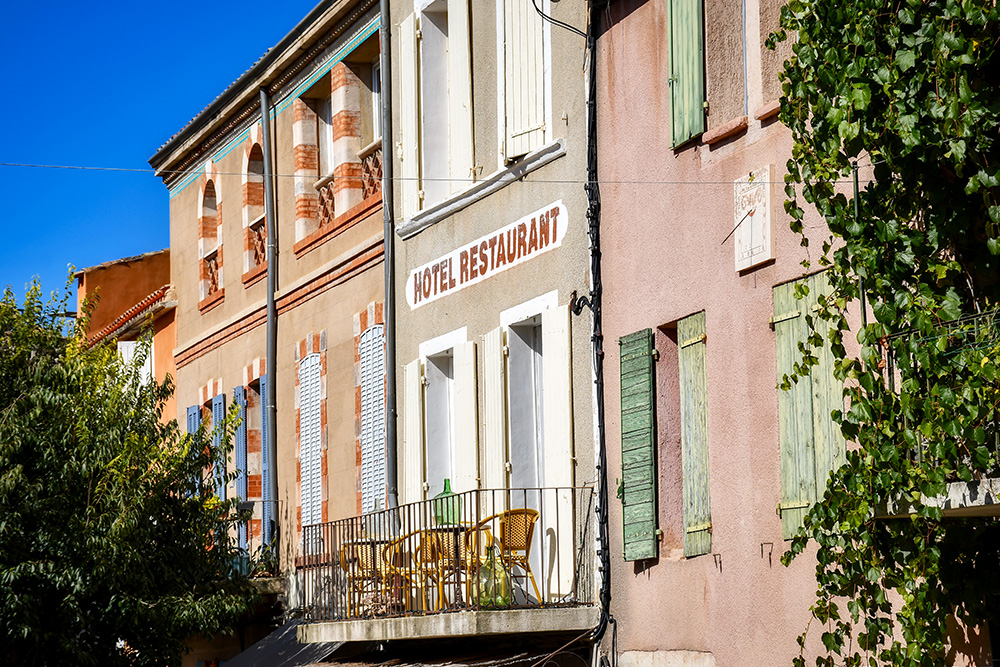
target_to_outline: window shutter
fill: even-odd
[[[822,496],[830,470],[842,464],[845,456],[845,443],[839,428],[830,416],[832,410],[843,408],[842,385],[834,378],[832,352],[828,343],[822,349],[813,351],[819,361],[809,375],[792,384],[788,391],[778,390],[779,435],[781,466],[781,501],[779,507],[783,539],[791,539],[800,527],[809,508]],[[777,375],[778,383],[794,372],[794,366],[803,357],[798,345],[809,337],[809,328],[805,318],[819,295],[827,293],[829,287],[825,272],[804,279],[810,294],[806,299],[795,299],[795,289],[803,280],[778,286],[773,289]],[[826,336],[826,324],[821,322],[818,331]]]
[[[235,462],[237,474],[236,485],[236,494],[240,500],[247,500],[247,406],[245,388],[237,385],[234,389],[234,401],[238,409],[239,424],[235,432]],[[247,526],[245,522],[241,522],[238,526],[238,538],[241,551],[247,551]]]
[[[449,131],[450,166],[452,181],[451,192],[458,192],[468,186],[474,164],[471,57],[469,25],[469,0],[448,0],[448,49]]]
[[[117,348],[119,356],[123,365],[126,366],[130,364],[134,358],[137,347],[137,341],[119,341],[117,344]]]
[[[824,494],[830,472],[840,467],[846,460],[846,442],[838,424],[832,418],[832,411],[844,409],[843,385],[834,375],[834,358],[832,349],[827,339],[830,327],[829,323],[821,320],[817,317],[815,321],[815,330],[825,339],[822,348],[813,352],[817,357],[818,363],[812,370],[810,377],[813,396],[813,427],[816,456],[816,501],[820,500]],[[817,304],[820,296],[830,294],[828,275],[825,271],[809,277],[810,296],[808,304]]]
[[[197,405],[187,407],[187,433],[192,434],[196,433],[201,424],[201,407]]]
[[[454,421],[455,425],[454,462],[452,489],[458,493],[475,489],[478,485],[478,425],[476,343],[471,341],[456,345],[454,349]]]
[[[301,525],[306,526],[321,523],[321,502],[320,451],[321,444],[320,401],[320,354],[313,353],[304,357],[299,363],[299,383],[300,401],[299,405],[300,431],[301,510]]]
[[[682,432],[683,515],[685,531],[684,542],[684,555],[688,557],[709,553],[711,549],[710,481],[705,338],[705,313],[701,312],[679,321],[677,327],[680,400]]]
[[[272,494],[272,480],[274,473],[268,433],[267,387],[268,381],[267,374],[261,376],[259,381],[261,418],[261,457],[262,501],[262,529],[264,545],[271,545],[274,531],[274,498]]]
[[[507,421],[506,398],[506,360],[504,350],[504,331],[502,327],[491,331],[484,336],[484,415],[485,419],[484,442],[484,463],[482,473],[482,487],[488,489],[501,489],[507,487]]]
[[[705,88],[703,30],[703,0],[668,0],[670,12],[670,67],[672,144],[676,148],[705,131]]]
[[[400,165],[402,204],[404,216],[411,216],[420,210],[420,189],[418,120],[419,116],[418,85],[417,15],[411,14],[402,21],[399,28],[400,42],[399,59],[400,95],[398,99],[400,118],[400,136],[398,150]]]
[[[403,433],[402,454],[401,483],[403,504],[417,502],[423,499],[423,429],[424,425],[423,410],[423,375],[420,359],[405,364],[403,376],[404,390],[403,417],[404,429]]]
[[[385,508],[386,481],[385,456],[385,364],[383,325],[376,325],[369,328],[361,335],[359,344],[361,404],[361,476],[362,512],[366,513]]]
[[[544,27],[541,19],[534,7],[533,0],[504,0],[504,55],[505,159],[510,160],[540,148],[545,139],[545,104],[544,49],[543,45]]]
[[[560,599],[573,592],[574,570],[574,557],[573,553],[574,527],[570,513],[562,510],[572,506],[574,475],[571,330],[570,310],[568,304],[542,311],[542,376],[544,487],[560,487],[559,491],[546,493],[543,502],[541,527],[544,535],[554,535],[556,541],[553,568],[544,585],[546,599]]]
[[[631,561],[656,558],[658,554],[657,528],[658,524],[656,473],[656,398],[654,376],[654,336],[650,328],[623,337],[619,342],[620,347],[622,474],[622,488],[624,560]]]
[[[225,394],[220,394],[212,398],[213,434],[213,451],[216,456],[222,447],[225,430],[224,426],[225,416]],[[221,463],[221,469],[217,469],[213,463],[213,473],[215,484],[215,492],[217,497],[221,500],[226,500],[226,462],[224,458]]]

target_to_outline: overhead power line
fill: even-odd
[[[65,170],[132,173],[155,175],[178,174],[183,176],[204,173],[203,169],[185,170],[165,170],[157,173],[154,169],[73,165],[60,165],[25,163],[0,162],[0,167]],[[615,180],[599,179],[597,183],[601,185],[686,185],[691,186],[720,185],[733,186],[734,180],[656,180],[634,179]],[[521,182],[541,184],[556,184],[585,185],[591,182],[585,179],[545,179],[532,177],[527,174],[518,178]],[[392,177],[393,182],[415,181],[461,183],[473,184],[482,180],[464,178],[428,177],[419,178],[409,177]],[[243,176],[243,172],[214,172],[215,175]],[[852,184],[852,179],[825,181],[834,184]],[[272,174],[275,178],[294,178],[296,174]],[[345,176],[340,179],[362,181],[364,176]],[[775,180],[768,183],[783,185],[787,182],[783,180]],[[797,185],[803,181],[795,181]],[[861,165],[865,167],[874,165]]]

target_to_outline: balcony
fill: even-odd
[[[430,637],[490,635],[517,632],[581,631],[597,625],[598,611],[594,603],[594,564],[593,489],[585,488],[481,489],[303,528],[305,621],[298,634],[302,642],[369,641]]]
[[[1000,413],[997,402],[982,406],[974,428],[959,427],[947,434],[920,435],[929,432],[920,426],[925,417],[953,413],[960,402],[967,403],[972,379],[978,375],[978,370],[995,363],[1000,353],[1000,311],[995,310],[943,323],[931,334],[901,333],[889,338],[884,361],[884,377],[889,390],[900,395],[905,410],[903,426],[917,432],[916,445],[907,451],[907,456],[915,462],[930,462],[937,468],[945,487],[944,494],[921,498],[922,504],[940,508],[944,517],[976,516],[1000,516]],[[880,518],[901,518],[916,512],[913,502],[900,498],[888,501],[879,511]],[[953,371],[942,377],[927,370],[933,357],[950,359]],[[992,382],[994,393],[1000,390],[1000,376]]]

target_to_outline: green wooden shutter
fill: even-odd
[[[684,555],[688,557],[709,553],[711,549],[710,481],[707,403],[705,313],[701,312],[679,321],[677,327],[681,419],[682,469],[683,481]]]
[[[705,113],[704,109],[705,91],[703,24],[703,0],[667,0],[670,14],[670,68],[672,143],[675,148],[705,131]]]
[[[778,389],[779,436],[781,467],[781,499],[779,507],[783,538],[791,539],[802,524],[803,518],[813,503],[822,497],[830,471],[844,462],[845,443],[838,426],[831,418],[832,411],[843,407],[842,385],[834,378],[832,352],[828,343],[813,353],[819,361],[808,377],[801,378],[786,391]],[[829,288],[825,272],[798,281],[774,287],[774,324],[776,343],[777,379],[780,386],[785,376],[794,373],[794,365],[803,358],[798,344],[808,339],[809,331],[806,316],[820,295],[828,292]],[[794,295],[796,286],[805,283],[809,289],[809,297],[799,300]],[[825,336],[829,326],[821,322],[818,331]]]
[[[621,496],[623,511],[623,538],[624,560],[631,561],[658,557],[656,482],[656,433],[654,363],[653,355],[654,339],[651,328],[627,335],[620,340],[622,469]]]

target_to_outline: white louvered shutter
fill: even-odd
[[[476,344],[472,341],[456,345],[454,349],[454,421],[455,427],[454,460],[452,475],[452,490],[458,493],[476,489],[478,484],[478,425]]]
[[[362,332],[359,343],[361,404],[361,478],[362,512],[366,513],[385,508],[386,478],[385,423],[385,361],[383,325],[375,325]]]
[[[322,495],[320,458],[321,450],[320,381],[321,360],[320,355],[314,353],[303,358],[299,364],[300,416],[300,459],[301,481],[301,526],[317,524],[321,522]]]
[[[460,191],[468,186],[473,173],[474,158],[471,57],[469,11],[469,0],[448,0],[448,39],[449,141],[451,184],[451,193]]]
[[[535,9],[532,0],[503,0],[504,12],[504,55],[505,159],[510,160],[540,148],[545,139],[545,97],[544,28],[542,20]]]
[[[506,360],[504,350],[504,328],[498,328],[484,335],[484,405],[485,419],[484,442],[484,458],[482,474],[484,488],[493,489],[504,489],[507,484],[507,416],[506,393]]]
[[[420,210],[420,180],[418,145],[419,111],[418,88],[418,45],[417,41],[418,19],[415,14],[409,14],[399,26],[400,43],[399,56],[400,95],[398,100],[400,117],[400,136],[397,148],[401,168],[400,172],[403,216],[411,216]]]
[[[545,487],[560,487],[560,491],[546,493],[542,513],[543,534],[556,536],[555,561],[551,574],[547,579],[543,593],[550,599],[559,599],[573,591],[573,523],[569,512],[563,510],[572,506],[573,496],[573,451],[571,322],[569,306],[560,306],[542,312],[543,437],[544,483]]]
[[[423,499],[424,468],[423,463],[423,432],[424,427],[423,408],[423,376],[422,365],[419,359],[406,364],[403,375],[404,392],[403,411],[403,437],[401,457],[401,476],[402,502],[407,503],[417,502]]]

